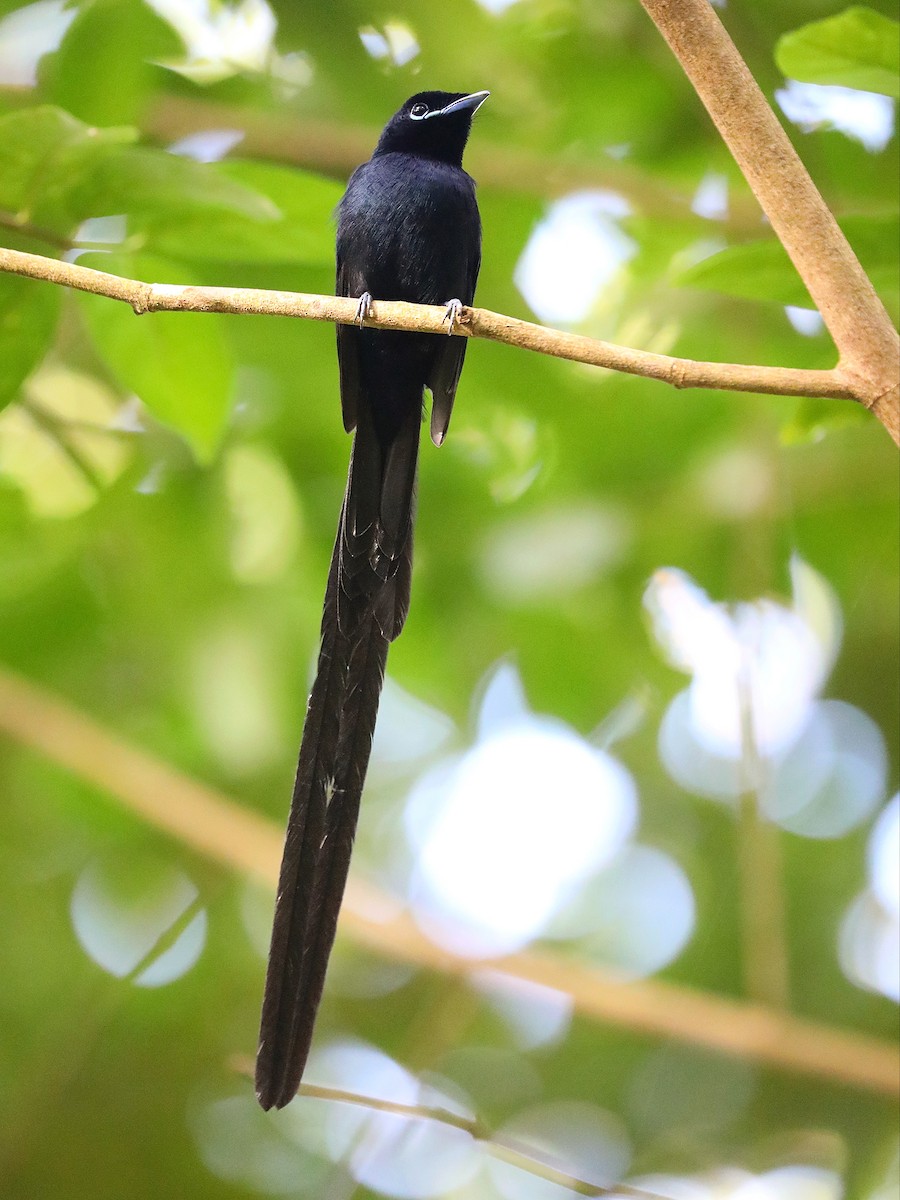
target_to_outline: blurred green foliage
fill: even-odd
[[[847,87],[878,92],[900,100],[900,42],[897,37],[896,22],[871,8],[855,5],[834,16],[802,27],[783,36],[776,47],[776,61],[786,76],[806,82]]]
[[[580,331],[635,346],[703,359],[829,368],[836,354],[825,332],[799,333],[782,307],[810,303],[693,92],[636,0],[522,0],[495,14],[477,5],[273,0],[276,42],[252,65],[250,32],[229,44],[233,62],[205,87],[178,31],[139,0],[34,5],[45,46],[31,76],[10,22],[28,20],[28,6],[0,4],[0,63],[22,68],[0,82],[0,243],[147,280],[332,292],[332,213],[357,144],[361,161],[395,106],[421,87],[493,90],[472,134],[471,159],[491,168],[479,192],[485,230],[480,305],[531,318],[514,277],[525,246],[572,174],[625,196],[630,212],[618,223],[636,247],[576,323]],[[475,689],[498,658],[514,654],[532,706],[589,733],[628,697],[641,696],[644,718],[615,749],[639,785],[642,838],[672,855],[689,877],[698,903],[695,936],[664,976],[695,988],[742,996],[734,814],[681,790],[665,774],[655,747],[660,717],[684,679],[661,661],[642,618],[641,593],[658,566],[682,567],[718,600],[788,593],[788,556],[798,551],[833,587],[845,615],[844,643],[828,692],[867,711],[888,740],[891,791],[899,776],[898,479],[895,447],[874,420],[843,421],[849,407],[750,395],[690,392],[473,342],[446,447],[423,446],[412,618],[390,655],[390,678],[453,720],[457,748],[469,743]],[[281,823],[284,818],[349,445],[341,427],[333,331],[315,322],[178,314],[137,317],[123,304],[0,275],[0,642],[1,662],[56,691],[143,747]],[[203,1164],[187,1118],[212,1097],[250,1092],[228,1062],[253,1050],[264,963],[245,910],[270,904],[243,881],[152,831],[93,788],[5,738],[0,745],[0,977],[0,1177],[7,1197],[252,1196],[248,1180],[225,1183]],[[622,1116],[638,1170],[697,1171],[728,1161],[757,1169],[801,1154],[843,1173],[851,1195],[874,1195],[896,1146],[891,1106],[872,1096],[731,1062],[580,1019],[558,1046],[521,1053],[479,994],[417,972],[381,1002],[328,991],[319,1035],[355,1032],[414,1068],[455,1076],[496,1124],[538,1097],[593,1101]],[[68,915],[74,888],[89,864],[132,857],[174,865],[192,881],[209,916],[206,948],[193,969],[164,988],[141,988],[106,973],[81,950]],[[782,834],[794,1012],[882,1037],[896,1035],[897,1006],[842,976],[835,947],[842,914],[865,883],[866,826],[832,842]],[[720,13],[770,100],[788,70],[797,78],[897,93],[891,3],[842,12],[832,0],[735,0]],[[896,319],[898,137],[876,154],[842,132],[787,129]],[[572,585],[517,596],[492,581],[489,550],[506,531],[575,508],[601,514],[618,532],[609,554]],[[389,884],[394,863],[385,840],[423,763],[381,772],[374,764],[354,869]],[[222,162],[202,163],[168,148],[191,128],[245,133]],[[505,1091],[458,1066],[467,1047],[505,1053]],[[692,211],[690,199],[709,175],[725,180],[729,212],[712,220]],[[412,31],[418,51],[397,65],[385,29],[393,21]],[[749,470],[750,500],[720,484],[736,460]],[[358,32],[381,31],[388,52],[373,58]],[[366,963],[364,952],[340,941],[338,964]]]
[[[766,240],[750,241],[724,249],[687,268],[682,277],[684,284],[717,290],[739,297],[803,307],[812,307],[812,302],[781,244],[774,237]],[[900,218],[895,215],[850,217],[841,222],[842,228],[885,305],[896,321],[900,312]]]

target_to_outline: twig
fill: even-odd
[[[879,1039],[658,980],[622,983],[569,958],[533,950],[496,960],[472,962],[432,943],[394,900],[355,877],[351,879],[339,924],[342,933],[388,957],[462,977],[487,968],[570,995],[576,1009],[589,1017],[645,1035],[677,1039],[764,1064],[891,1097],[900,1094],[896,1046]],[[220,864],[246,873],[274,888],[282,849],[282,828],[130,744],[70,704],[8,670],[0,668],[0,729],[113,797],[143,819]]]
[[[598,1185],[576,1176],[545,1157],[541,1157],[533,1147],[496,1133],[477,1116],[469,1117],[440,1106],[408,1104],[338,1088],[304,1082],[299,1087],[298,1096],[352,1105],[373,1111],[440,1124],[466,1133],[492,1155],[535,1176],[563,1187],[577,1195],[590,1197],[623,1196],[633,1197],[637,1200],[662,1200],[658,1193],[625,1183]],[[237,1057],[232,1064],[243,1075],[253,1079],[253,1063]]]
[[[854,396],[873,412],[900,444],[900,339],[871,283],[768,103],[708,0],[640,0],[682,66],[759,201],[818,308],[840,354],[839,374],[857,380]]]
[[[492,1155],[535,1176],[563,1187],[580,1196],[597,1197],[620,1195],[634,1197],[638,1200],[661,1200],[657,1193],[623,1183],[608,1185],[593,1184],[572,1174],[545,1158],[540,1157],[534,1149],[522,1143],[495,1133],[477,1117],[468,1117],[439,1106],[415,1105],[396,1102],[344,1090],[308,1083],[301,1083],[298,1094],[306,1097],[345,1103],[395,1115],[434,1122],[466,1132]]]
[[[57,247],[62,250],[66,251],[71,249],[73,244],[69,239],[51,230],[34,225],[28,221],[21,219],[19,215],[0,209],[0,226]]]
[[[140,121],[143,133],[167,145],[177,138],[211,129],[238,129],[242,136],[235,155],[291,164],[345,179],[370,154],[381,130],[370,127],[350,125],[346,121],[260,109],[190,96],[158,95]],[[467,168],[481,186],[543,197],[562,196],[579,189],[609,189],[621,194],[643,215],[670,219],[674,212],[683,213],[690,208],[691,195],[657,179],[649,172],[623,161],[570,153],[552,158],[495,141],[486,144],[480,133],[467,150]],[[762,227],[761,213],[749,192],[730,199],[726,228],[758,234]],[[598,133],[602,127],[602,119],[597,119]]]
[[[739,802],[737,832],[739,846],[738,859],[743,941],[743,961],[745,992],[748,997],[779,1010],[787,1010],[790,1000],[790,960],[786,935],[782,858],[779,831],[763,814],[760,800],[767,768],[759,749],[753,714],[753,686],[748,652],[737,683],[741,728],[742,764],[745,776]]]
[[[482,338],[556,357],[660,380],[678,388],[711,388],[772,394],[860,400],[857,377],[839,367],[832,370],[815,370],[695,361],[637,350],[545,327],[479,308],[465,308],[454,326],[454,335]],[[73,288],[128,303],[137,314],[161,311],[207,312],[287,316],[348,324],[356,322],[357,301],[351,298],[278,291],[146,283],[41,256],[0,248],[0,270]],[[448,336],[444,307],[375,300],[365,324],[377,328],[421,331]]]
[[[73,436],[74,428],[64,419],[32,399],[26,399],[21,406],[37,426],[49,435],[91,488],[98,493],[103,490],[103,481],[88,459],[79,448]]]

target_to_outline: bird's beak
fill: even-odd
[[[429,117],[446,116],[461,111],[469,111],[473,115],[489,96],[490,92],[486,90],[476,92],[462,97],[439,110],[434,111],[428,114]]]

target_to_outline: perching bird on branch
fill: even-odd
[[[306,1062],[345,885],[390,642],[401,632],[409,607],[417,462],[425,387],[432,393],[431,438],[440,446],[447,430],[468,341],[464,338],[366,328],[364,322],[373,298],[445,306],[449,333],[462,308],[473,303],[481,256],[481,228],[473,181],[460,166],[473,115],[490,93],[461,94],[432,91],[412,96],[387,123],[370,161],[354,171],[338,209],[336,293],[359,298],[358,325],[336,327],[344,428],[355,433],[347,483],[325,596],[317,674],[308,703],[281,868],[262,1013],[256,1072],[257,1096],[263,1109],[286,1106],[296,1093]]]

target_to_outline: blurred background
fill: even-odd
[[[898,468],[888,434],[849,403],[687,391],[474,341],[445,446],[423,444],[412,617],[392,651],[352,871],[352,893],[330,970],[308,1082],[469,1116],[594,1186],[628,1180],[655,1194],[695,1200],[884,1200],[897,1194],[898,856]],[[561,1200],[572,1191],[502,1160],[462,1131],[309,1097],[265,1116],[243,1071],[255,1044],[277,863],[349,448],[340,417],[333,329],[310,321],[184,314],[136,318],[125,305],[5,274],[0,294],[0,1192],[11,1197],[408,1197],[412,1200]],[[690,86],[636,0],[461,0],[439,5],[292,0],[0,1],[0,243],[140,279],[333,292],[333,206],[389,116],[415,90],[491,90],[468,147],[485,226],[481,306],[640,348],[694,358],[811,367],[834,365],[832,342]],[[846,11],[832,0],[722,0],[719,12],[896,320],[898,315],[898,36],[889,0]],[[782,1035],[760,1056],[750,1033],[759,1005]]]

